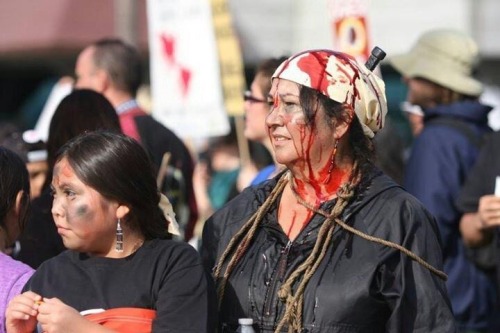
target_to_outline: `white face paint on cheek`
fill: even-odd
[[[290,119],[290,123],[296,125],[301,126],[305,126],[306,124],[305,115],[301,112],[293,115],[292,116]]]

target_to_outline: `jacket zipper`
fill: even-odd
[[[285,247],[281,251],[279,260],[276,267],[276,272],[277,273],[273,274],[271,284],[270,282],[269,287],[264,308],[264,313],[266,316],[270,316],[275,297],[277,293],[277,289],[278,281],[282,282],[286,272],[287,262],[289,252],[293,242],[289,240]]]

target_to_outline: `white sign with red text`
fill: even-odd
[[[149,34],[152,113],[155,118],[171,129],[182,138],[201,138],[228,134],[229,129],[228,117],[225,110],[220,75],[218,55],[216,46],[210,2],[206,0],[148,0],[147,5]]]

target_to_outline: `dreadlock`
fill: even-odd
[[[229,262],[222,277],[217,289],[219,304],[219,308],[222,303],[223,298],[228,277],[229,277],[233,269],[247,249],[262,218],[283,190],[287,182],[287,178],[282,176],[273,190],[262,205],[250,218],[233,237],[223,253],[214,269],[214,275],[217,282],[219,282],[222,267],[227,258],[234,250],[237,244],[239,245]]]
[[[332,238],[336,225],[335,220],[341,215],[353,196],[355,185],[358,179],[358,169],[355,164],[350,181],[340,187],[337,193],[337,200],[331,211],[322,224],[312,251],[308,257],[287,279],[281,287],[278,293],[278,297],[286,304],[285,309],[285,313],[276,328],[275,332],[280,332],[281,328],[288,322],[288,332],[300,332],[302,328],[302,314],[305,288],[310,279],[316,271],[323,259],[331,243]],[[299,279],[300,281],[294,295],[292,292],[292,287]]]

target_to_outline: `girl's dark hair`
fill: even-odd
[[[88,89],[76,89],[64,98],[58,106],[51,120],[47,145],[48,162],[49,172],[45,186],[46,187],[50,184],[52,177],[52,172],[55,162],[56,155],[59,149],[67,142],[73,138],[87,131],[104,130],[120,133],[121,131],[119,119],[113,106],[102,94]]]
[[[124,219],[124,223],[134,230],[139,231],[146,239],[161,238],[168,238],[167,222],[158,205],[160,200],[160,194],[158,190],[152,164],[146,152],[140,144],[133,139],[121,134],[103,131],[96,131],[83,134],[71,140],[63,146],[56,157],[56,163],[65,157],[75,173],[82,182],[94,189],[107,199],[114,200],[129,207],[130,211]]]
[[[344,105],[329,98],[315,90],[301,85],[300,94],[301,107],[303,108],[307,122],[311,124],[318,108],[318,104],[324,108],[326,117],[330,120],[334,118],[335,122],[349,122],[350,115]],[[357,161],[359,171],[363,174],[375,158],[375,154],[374,145],[371,139],[364,134],[362,127],[355,113],[348,131],[350,151],[352,155],[353,161]]]
[[[5,219],[8,212],[14,207],[19,191],[23,191],[21,202],[21,210],[19,224],[21,231],[24,227],[28,213],[30,198],[30,189],[29,176],[24,162],[16,153],[4,147],[0,147],[0,226],[5,229]],[[9,235],[10,237],[17,238],[18,235]]]

